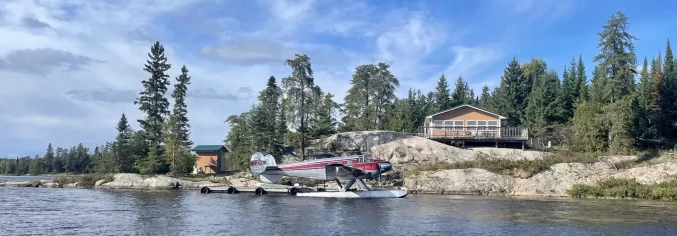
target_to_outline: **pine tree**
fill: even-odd
[[[489,91],[489,87],[486,85],[484,85],[482,89],[482,92],[478,100],[478,106],[479,108],[487,110],[491,108],[489,108],[489,103],[490,97],[491,95]]]
[[[594,57],[594,61],[599,63],[600,68],[604,70],[607,81],[605,92],[608,98],[608,103],[613,103],[620,100],[634,90],[634,76],[636,72],[636,61],[633,42],[636,38],[627,32],[627,17],[621,12],[615,12],[603,27],[603,31],[599,33],[600,38],[599,45],[600,53]]]
[[[529,97],[528,105],[525,114],[525,123],[534,130],[537,130],[541,132],[551,129],[554,124],[560,123],[564,120],[563,113],[565,112],[561,100],[559,79],[557,73],[554,71],[549,71],[534,81],[534,90]]]
[[[391,106],[396,98],[395,90],[399,85],[399,80],[389,71],[390,65],[383,63],[377,63],[377,72],[374,78],[374,90],[373,88],[374,94],[373,95],[375,104],[374,109],[376,116],[376,128],[380,130],[384,129],[387,121],[387,117],[385,116],[387,107]]]
[[[637,100],[634,96],[630,96],[635,90],[634,80],[636,72],[636,61],[633,44],[632,40],[637,39],[627,32],[627,18],[622,12],[615,12],[603,27],[603,31],[599,33],[600,39],[598,46],[600,50],[599,54],[594,57],[594,61],[598,62],[599,76],[604,76],[605,84],[603,91],[603,100],[599,101],[603,107],[602,109],[605,114],[605,121],[603,126],[606,130],[608,144],[611,152],[620,153],[627,151],[636,144],[632,138],[632,134],[636,133],[632,125],[637,119],[635,110],[632,110],[638,105]]]
[[[578,99],[576,103],[578,103],[583,100],[587,100],[589,96],[587,89],[587,77],[584,62],[583,64],[582,54],[579,54],[579,57],[576,69],[577,69],[577,74],[576,74],[578,89]]]
[[[308,117],[315,102],[312,98],[313,90],[315,86],[313,75],[313,71],[311,68],[310,58],[306,55],[295,54],[295,59],[286,59],[285,63],[291,67],[292,71],[292,76],[284,78],[282,84],[286,91],[289,101],[288,116],[292,119],[287,119],[293,123],[298,123],[299,126],[301,153],[302,160],[305,160],[305,155],[306,144],[305,135],[307,131],[307,125]]]
[[[181,75],[176,78],[177,83],[174,85],[174,89],[171,95],[174,101],[172,112],[168,120],[165,124],[163,132],[165,145],[163,154],[165,162],[170,164],[170,171],[175,174],[181,175],[189,173],[193,166],[195,161],[190,153],[192,142],[189,137],[190,135],[190,129],[189,120],[187,116],[187,110],[186,97],[191,78],[188,74],[189,71],[184,64],[181,69]]]
[[[638,121],[636,125],[638,131],[637,138],[642,141],[644,146],[648,145],[658,138],[658,131],[655,122],[654,114],[652,114],[651,106],[652,100],[653,79],[649,71],[648,59],[645,57],[643,61],[643,65],[640,76],[638,87],[636,94],[638,101],[639,111],[642,117],[638,117]]]
[[[520,92],[522,80],[523,80],[523,72],[516,58],[513,58],[504,71],[504,74],[501,79],[501,84],[495,91],[495,96],[491,96],[494,98],[493,107],[497,113],[502,114],[508,119],[501,126],[516,126],[521,124],[520,117],[520,107],[524,102]]]
[[[162,134],[165,118],[170,114],[169,107],[169,100],[164,96],[170,83],[168,79],[170,77],[166,73],[171,67],[164,53],[164,47],[157,41],[152,47],[148,55],[149,59],[146,64],[144,70],[150,74],[150,79],[142,81],[144,89],[135,103],[139,105],[139,109],[146,114],[145,120],[138,120],[144,132],[152,153],[149,153],[147,160],[141,162],[146,166],[140,167],[149,170],[154,170],[148,173],[158,173],[156,171],[162,171],[161,165],[162,163],[160,158],[162,151],[161,145],[163,136]]]
[[[373,96],[374,92],[374,78],[378,72],[378,68],[372,64],[357,66],[351,80],[351,87],[348,91],[344,100],[345,118],[342,130],[346,131],[367,130],[371,130],[376,128],[376,114]]]
[[[471,99],[470,98],[470,89],[468,84],[464,80],[461,76],[459,76],[455,85],[455,88],[451,95],[451,107],[456,107],[462,105],[470,104]]]
[[[582,101],[577,107],[572,120],[573,128],[573,143],[575,148],[580,151],[592,153],[602,153],[607,149],[608,145],[605,141],[606,140],[606,136],[604,128],[604,121],[601,108],[598,102]]]
[[[252,133],[249,129],[249,112],[245,112],[241,114],[229,116],[226,121],[230,126],[230,130],[224,142],[230,151],[229,157],[226,161],[228,166],[235,170],[247,170],[249,159],[252,154]]]
[[[46,171],[44,172],[47,173],[51,173],[57,169],[53,167],[54,159],[54,155],[53,148],[51,143],[49,143],[47,149],[46,153],[43,157],[44,162]]]
[[[177,82],[174,86],[174,89],[171,96],[175,99],[173,107],[172,115],[176,116],[178,129],[179,143],[185,148],[190,149],[193,143],[190,139],[190,127],[189,120],[187,114],[187,108],[186,99],[188,87],[191,83],[191,78],[188,74],[189,71],[184,64],[181,69],[181,75],[176,78]]]
[[[520,124],[527,124],[526,120],[528,120],[526,113],[529,101],[529,97],[534,89],[533,87],[535,83],[540,80],[548,73],[547,68],[546,62],[541,59],[533,58],[528,62],[521,66],[522,73],[522,77],[518,80],[518,87],[516,95],[516,101],[521,101],[514,104],[516,109]]]
[[[640,76],[638,87],[638,96],[640,104],[645,110],[648,109],[651,103],[651,94],[653,87],[653,79],[649,72],[649,67],[647,58],[645,57],[643,61],[643,66],[641,71]]]
[[[437,83],[437,85],[435,89],[435,101],[436,109],[437,111],[441,111],[446,110],[452,108],[452,105],[450,97],[450,91],[446,77],[442,74],[439,79]]]
[[[580,88],[579,84],[577,66],[578,66],[574,59],[571,60],[570,67],[565,66],[562,77],[562,97],[563,112],[564,118],[569,119],[573,117],[574,110],[575,108],[575,104],[578,99],[579,92]]]
[[[286,133],[286,123],[283,124],[285,118],[280,116],[283,114],[282,91],[277,85],[275,76],[270,76],[265,89],[260,93],[258,99],[261,105],[260,113],[255,115],[262,117],[261,123],[254,127],[258,132],[262,139],[262,143],[260,143],[260,151],[270,153],[276,158],[282,155],[281,153],[284,133]]]
[[[133,161],[131,143],[133,132],[124,113],[123,113],[118,123],[116,128],[118,132],[114,144],[115,148],[114,154],[115,160],[111,163],[114,163],[114,169],[113,169],[116,173],[123,172],[125,173],[133,171]]]
[[[336,126],[337,122],[333,115],[335,111],[339,108],[339,105],[335,102],[333,100],[334,95],[328,92],[323,98],[321,106],[317,107],[320,108],[316,112],[317,115],[309,128],[309,136],[314,139],[324,138],[329,135],[334,134],[337,132]]]
[[[669,139],[673,139],[677,138],[677,115],[677,93],[674,92],[677,91],[677,65],[671,47],[669,39],[666,44],[665,55],[663,62],[662,68],[664,84],[662,90],[664,91],[663,96],[664,100],[661,105],[663,112],[665,112],[666,118],[669,122],[665,122],[666,131],[665,138]]]

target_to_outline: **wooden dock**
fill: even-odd
[[[311,192],[319,190],[308,187],[300,186],[293,186],[274,184],[259,183],[253,184],[245,183],[235,180],[231,180],[231,186],[215,187],[202,187],[200,190],[201,193],[219,193],[236,194],[245,192],[248,193],[254,193],[255,195],[276,194],[282,194],[295,195],[300,192]]]

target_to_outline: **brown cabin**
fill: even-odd
[[[226,160],[229,150],[223,145],[198,145],[191,150],[195,152],[197,158],[196,163],[194,167],[193,174],[214,174],[221,173],[226,171]]]
[[[430,115],[425,118],[423,126],[419,128],[419,136],[423,136],[432,139],[445,140],[489,140],[496,141],[505,140],[526,141],[528,137],[527,130],[517,127],[503,127],[502,122],[506,117],[469,105],[462,105],[457,107]]]

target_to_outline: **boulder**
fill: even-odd
[[[365,151],[372,147],[400,139],[413,137],[409,135],[401,133],[388,131],[355,131],[353,132],[348,132],[338,133],[325,138],[310,141],[310,146],[317,148],[339,151],[348,150],[354,150]]]
[[[106,180],[104,179],[102,179],[95,182],[95,187],[99,187],[104,183],[105,183]]]
[[[453,162],[474,160],[480,152],[469,150],[459,148],[444,144],[424,138],[415,136],[409,136],[404,138],[393,140],[389,142],[372,147],[370,151],[372,157],[379,159],[390,161],[394,165],[427,163],[434,162]]]
[[[443,170],[432,172],[423,172],[415,178],[410,178],[405,180],[405,187],[410,190],[416,192],[452,193],[453,194],[478,193],[483,194],[511,192],[516,180],[511,177],[493,173],[483,169],[471,168],[467,169]]]
[[[224,184],[214,183],[207,181],[193,182],[165,176],[156,176],[145,178],[138,174],[121,173],[123,174],[114,174],[114,181],[106,183],[100,185],[101,188],[111,188],[134,189],[198,189],[205,186],[213,187],[218,186],[224,186]]]
[[[643,184],[654,184],[677,179],[677,162],[670,162],[627,169],[616,170],[611,163],[604,162],[597,162],[592,164],[574,163],[562,163],[553,165],[547,170],[525,179],[515,178],[490,172],[482,169],[464,169],[429,171],[424,171],[412,176],[405,178],[405,186],[413,191],[422,192],[443,192],[470,193],[483,193],[525,196],[567,196],[566,191],[576,184],[596,185],[598,181],[610,178],[625,179],[634,179]]]

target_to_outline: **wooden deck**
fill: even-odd
[[[528,129],[519,127],[462,127],[440,126],[420,126],[418,130],[417,136],[435,140],[448,140],[489,142],[524,142],[528,140]]]

